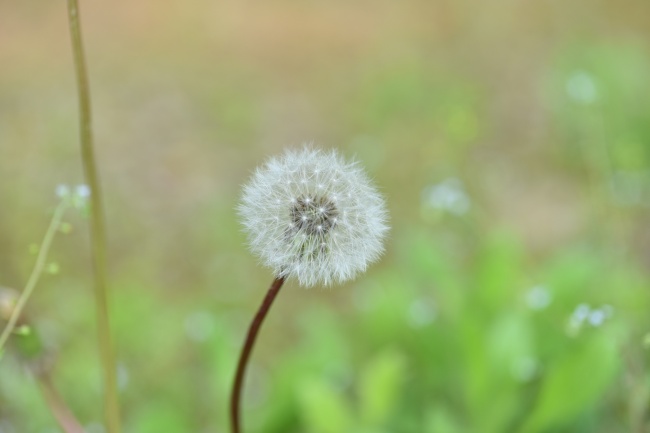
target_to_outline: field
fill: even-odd
[[[124,433],[227,433],[228,400],[237,357],[249,323],[274,276],[248,251],[236,209],[244,182],[269,157],[306,142],[358,160],[387,199],[391,228],[384,257],[364,274],[344,285],[304,289],[291,279],[278,296],[253,354],[242,405],[246,432],[287,433],[650,433],[650,3],[644,0],[608,1],[359,0],[189,1],[81,2],[81,17],[90,78],[97,163],[105,197],[111,318],[118,361],[118,376]],[[56,188],[84,184],[79,144],[77,95],[65,2],[0,2],[0,286],[23,291],[58,199]],[[65,232],[56,234],[44,272],[26,306],[25,316],[46,347],[54,384],[88,433],[105,432],[87,207],[65,211]],[[52,433],[60,431],[15,334],[0,361],[0,433]]]

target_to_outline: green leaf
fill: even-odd
[[[342,393],[334,388],[331,384],[315,378],[307,379],[301,384],[299,391],[299,402],[306,432],[313,433],[338,433],[355,431],[354,426],[354,418]]]
[[[154,402],[150,404],[145,408],[140,410],[137,415],[130,430],[131,431],[142,433],[182,433],[192,430],[186,413],[171,402],[164,402]]]
[[[526,319],[522,314],[514,313],[507,313],[502,316],[491,326],[487,337],[489,356],[492,366],[491,370],[513,380],[527,380],[526,374],[520,374],[517,367],[524,360],[530,359],[534,356],[532,331],[530,325]]]
[[[506,231],[494,231],[488,238],[478,259],[477,270],[477,293],[481,308],[489,312],[499,312],[505,304],[511,301],[514,294],[514,289],[518,287],[521,278],[522,260],[522,248],[517,237]]]
[[[399,394],[399,388],[404,379],[405,369],[405,359],[400,353],[393,351],[387,351],[380,354],[367,365],[360,378],[359,391],[361,417],[365,426],[379,426],[387,420],[391,413]]]
[[[594,405],[615,374],[618,366],[617,350],[614,339],[603,333],[592,338],[582,343],[576,343],[577,347],[572,351],[556,361],[550,368],[543,382],[538,402],[522,431],[527,433],[540,432],[547,428],[567,421]]]
[[[465,431],[465,429],[461,428],[457,419],[449,410],[444,407],[435,407],[427,416],[425,433],[460,433]]]

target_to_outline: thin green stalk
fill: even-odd
[[[47,255],[55,235],[60,225],[64,213],[68,205],[67,200],[62,200],[55,210],[50,223],[43,240],[33,269],[25,287],[20,296],[5,328],[0,336],[0,352],[14,329],[23,309],[32,293],[44,269]]]
[[[103,374],[105,405],[104,407],[107,433],[119,433],[121,429],[120,424],[120,415],[116,373],[116,362],[110,328],[107,290],[106,251],[106,238],[104,224],[104,215],[101,191],[94,156],[91,116],[90,94],[81,34],[78,4],[77,0],[68,0],[67,4],[72,46],[74,58],[79,99],[81,156],[86,182],[90,189],[90,226],[92,249],[92,257],[95,279],[95,294],[97,317],[97,329]]]
[[[18,317],[18,321],[13,323],[20,327],[13,335],[14,349],[18,359],[26,370],[30,371],[37,382],[45,402],[64,433],[86,433],[81,424],[54,385],[51,376],[53,365],[53,354],[46,349],[39,334],[26,317],[19,313],[18,302],[11,302],[19,297],[12,289],[0,288],[0,297],[5,297],[9,303],[9,317]],[[46,253],[55,232],[58,227],[67,200],[64,200],[56,211],[46,237],[41,246],[41,253],[37,260],[42,271]],[[34,277],[30,277],[30,287],[34,287]],[[24,295],[27,291],[23,291],[24,300],[29,297]],[[36,275],[40,272],[33,271],[32,275]],[[14,309],[10,305],[14,303]]]

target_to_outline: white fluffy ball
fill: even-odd
[[[257,169],[249,183],[244,186],[239,211],[252,251],[261,258],[264,264],[273,269],[277,276],[297,278],[301,285],[309,286],[349,280],[366,269],[369,264],[377,260],[383,252],[383,241],[388,230],[385,201],[356,162],[347,162],[334,151],[323,151],[306,147],[299,150],[287,150],[282,156],[270,158],[262,167]]]

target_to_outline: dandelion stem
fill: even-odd
[[[47,255],[57,230],[58,229],[68,204],[66,200],[62,200],[55,210],[50,223],[40,247],[36,262],[27,283],[18,300],[6,326],[0,338],[0,353],[4,345],[13,331],[20,317],[21,313],[33,291],[44,269]]]
[[[78,0],[68,0],[67,5],[72,47],[73,51],[79,100],[80,126],[80,138],[82,161],[86,181],[90,189],[90,226],[95,285],[95,295],[99,349],[103,373],[104,391],[104,408],[107,433],[120,433],[120,416],[116,375],[116,362],[110,328],[108,307],[106,259],[106,242],[102,196],[95,161],[91,117],[90,94],[81,34]]]
[[[236,374],[231,396],[231,421],[232,433],[240,433],[240,404],[243,381],[247,365],[255,342],[261,326],[270,308],[280,289],[285,281],[285,277],[277,277],[271,285],[249,328],[247,336],[239,358]]]

